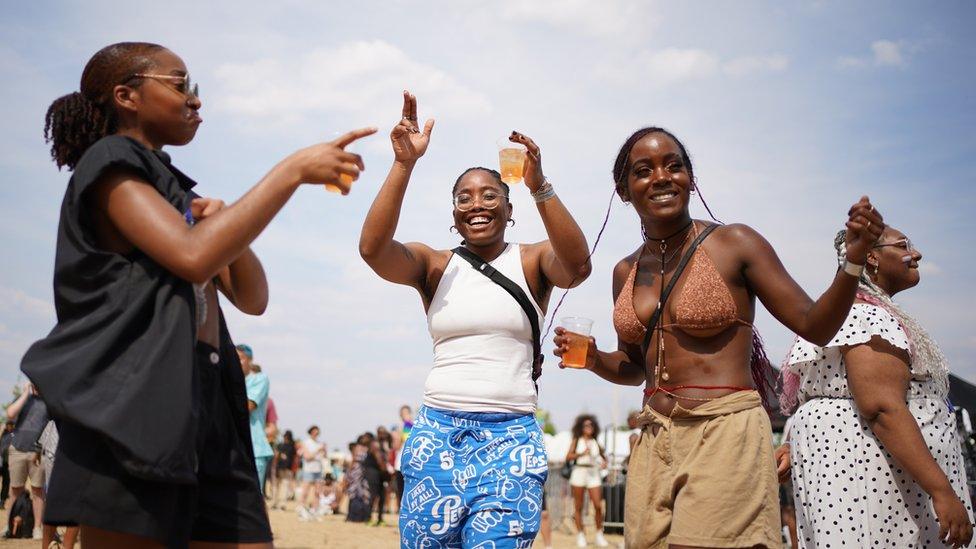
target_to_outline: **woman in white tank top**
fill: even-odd
[[[530,543],[539,529],[542,491],[548,467],[540,429],[534,420],[537,392],[532,376],[534,357],[531,324],[519,304],[509,293],[449,249],[436,249],[419,242],[402,243],[393,239],[408,181],[418,159],[426,152],[434,122],[429,119],[421,132],[417,122],[417,100],[404,91],[403,117],[391,133],[395,161],[367,216],[361,235],[360,253],[374,271],[388,281],[416,288],[425,306],[433,344],[434,364],[426,382],[424,401],[400,459],[405,485],[400,521],[401,539],[410,547],[429,541],[470,547],[488,541]],[[459,177],[453,188],[453,230],[462,237],[464,246],[515,283],[529,298],[541,325],[552,286],[567,288],[581,283],[590,273],[587,243],[580,229],[542,174],[540,149],[526,136],[513,132],[510,139],[528,147],[523,178],[536,203],[550,239],[533,244],[510,244],[505,241],[506,226],[514,225],[508,187],[494,170],[472,167]]]

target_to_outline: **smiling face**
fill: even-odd
[[[892,295],[915,286],[920,282],[920,276],[918,268],[922,255],[918,250],[914,249],[909,239],[900,231],[891,227],[886,227],[881,238],[868,255],[868,272],[876,283]]]
[[[489,172],[477,169],[468,172],[460,179],[454,191],[455,207],[453,213],[455,226],[463,239],[468,243],[477,246],[484,246],[504,240],[506,225],[511,216],[512,208],[501,182]]]
[[[162,77],[134,77],[142,82],[136,87],[124,85],[116,86],[114,98],[123,124],[134,126],[157,148],[167,145],[185,145],[193,139],[202,120],[198,113],[202,105],[200,99],[189,94],[186,85],[187,68],[180,57],[166,49],[162,49],[152,55],[153,65],[145,74],[158,75]]]
[[[664,133],[656,132],[647,135],[636,142],[630,152],[627,163],[628,167],[621,192],[624,199],[630,202],[641,217],[647,221],[664,221],[688,215],[688,206],[693,183],[689,168],[680,148],[676,141]]]

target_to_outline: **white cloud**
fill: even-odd
[[[836,63],[839,68],[850,69],[870,66],[881,67],[907,67],[906,53],[920,49],[918,46],[910,47],[903,42],[898,42],[882,39],[873,42],[870,46],[871,55],[851,56],[840,56]]]
[[[645,50],[640,52],[633,58],[621,64],[603,69],[604,75],[608,78],[620,82],[639,80],[655,87],[663,87],[680,82],[705,78],[714,74],[720,66],[719,60],[714,54],[702,49],[667,48],[660,50]]]
[[[770,54],[772,55],[750,56],[738,57],[723,63],[722,69],[727,74],[734,76],[742,76],[762,72],[777,72],[785,70],[789,64],[789,59],[786,55],[780,54]]]
[[[722,73],[732,77],[738,77],[763,72],[777,72],[785,70],[789,64],[789,58],[783,54],[774,54],[736,57],[723,61],[720,56],[708,50],[697,48],[667,48],[660,50],[643,50],[627,63],[620,65],[609,71],[608,75],[620,81],[630,80],[637,76],[659,87],[686,81],[709,78]]]
[[[874,64],[877,66],[896,66],[900,67],[905,66],[906,63],[901,51],[901,46],[895,42],[887,40],[879,40],[872,43],[871,47],[874,57]]]
[[[52,302],[31,296],[22,291],[11,288],[0,286],[0,313],[7,315],[28,315],[36,319],[53,319],[54,315],[54,308]]]
[[[592,36],[607,36],[620,37],[630,34],[626,31],[641,27],[655,26],[656,18],[641,3],[607,0],[597,3],[586,0],[537,0],[529,2],[522,0],[507,0],[500,5],[500,14],[503,19],[524,22],[541,22],[557,28],[580,32]]]
[[[441,69],[412,59],[401,49],[382,40],[348,42],[333,48],[319,48],[302,55],[259,60],[249,63],[225,63],[215,70],[220,90],[217,109],[250,118],[254,122],[275,127],[290,127],[311,116],[337,112],[374,118],[377,113],[398,112],[400,105],[398,90],[408,89],[424,99],[426,112],[466,119],[481,117],[491,112],[491,105],[486,96],[469,88]]]

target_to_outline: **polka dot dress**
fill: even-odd
[[[819,347],[801,339],[793,346],[786,366],[802,376],[798,398],[800,405],[794,416],[791,434],[792,474],[800,546],[804,548],[890,548],[945,548],[938,538],[938,525],[929,497],[895,461],[859,415],[848,388],[841,346],[863,344],[876,335],[902,349],[910,349],[905,333],[895,319],[882,308],[867,304],[855,304],[837,336],[825,347]],[[954,416],[949,410],[945,395],[932,380],[913,373],[908,394],[909,410],[917,421],[930,452],[946,474],[960,499],[965,503],[972,521],[972,512]]]

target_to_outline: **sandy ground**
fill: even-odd
[[[370,526],[345,522],[342,515],[323,517],[322,522],[300,522],[294,512],[271,511],[271,519],[275,536],[275,546],[282,549],[341,548],[358,549],[388,548],[393,549],[398,548],[398,531],[394,523],[386,526]],[[575,536],[560,532],[553,532],[553,548],[576,548]],[[623,536],[606,535],[611,547],[623,547]],[[534,547],[540,549],[544,548],[541,539],[537,539]],[[590,532],[590,547],[595,547]]]
[[[273,510],[270,515],[275,538],[275,546],[280,549],[311,549],[324,548],[347,549],[394,549],[398,547],[398,531],[395,524],[395,517],[390,517],[394,522],[385,526],[370,526],[345,522],[342,515],[322,517],[321,522],[301,522],[294,511]],[[37,549],[42,545],[40,541],[0,539],[0,549]],[[568,528],[565,532],[553,531],[553,547],[559,549],[575,548],[575,536],[569,534]],[[606,535],[611,547],[623,548],[623,536],[608,535]],[[534,547],[540,549],[544,548],[541,539],[537,539]],[[590,532],[590,547],[595,547]]]

